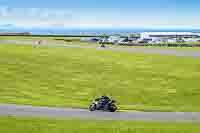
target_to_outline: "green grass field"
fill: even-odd
[[[165,111],[200,111],[200,104],[199,100],[200,94],[200,81],[200,61],[196,58],[167,56],[144,54],[133,54],[124,52],[104,51],[91,49],[55,48],[41,47],[33,48],[33,46],[1,44],[0,49],[0,103],[10,103],[45,106],[55,106],[66,107],[87,108],[92,99],[98,96],[105,94],[110,96],[117,100],[120,109],[125,110]]]
[[[192,123],[188,122],[183,123],[155,122],[143,122],[121,121],[102,121],[80,120],[55,120],[51,119],[31,118],[23,118],[5,117],[1,117],[0,120],[0,132],[3,133],[67,133],[103,133],[156,133],[197,133],[200,129],[199,123]]]
[[[54,39],[80,39],[80,37],[50,37],[52,36],[48,37],[41,37],[37,36],[39,37],[24,36],[0,36],[0,39],[9,39],[24,40],[33,40],[42,39],[46,40],[51,39],[49,40]]]
[[[59,39],[63,39],[63,37],[35,37],[21,36],[0,36],[0,39],[3,40],[38,40],[42,39],[47,40]]]
[[[54,40],[57,39],[72,39],[70,40],[76,39],[80,39],[80,37],[36,37],[22,36],[0,36],[0,40],[13,40],[28,41],[32,41],[45,40],[49,43],[53,43],[62,42],[62,43],[65,41]]]
[[[82,42],[78,41],[76,41],[80,39],[80,37],[36,37],[20,36],[0,36],[0,40],[11,40],[26,41],[34,41],[45,40],[45,42],[47,42],[49,44],[64,44],[68,45],[66,44],[72,45],[72,44],[76,45],[89,46],[94,45],[98,46],[100,44],[94,43]],[[58,39],[63,39],[74,40],[71,42],[66,42],[63,40],[55,40]]]

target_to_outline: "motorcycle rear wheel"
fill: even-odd
[[[109,108],[110,112],[115,112],[117,109],[116,105],[112,104],[114,105],[111,105],[110,110]]]

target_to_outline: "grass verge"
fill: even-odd
[[[199,123],[189,123],[191,122],[185,123],[179,123],[159,122],[144,122],[122,121],[108,121],[76,120],[55,120],[51,119],[31,118],[25,118],[5,117],[1,117],[0,120],[0,132],[3,133],[57,133],[103,133],[101,132],[108,133],[196,133],[200,130]]]
[[[45,106],[53,106],[87,108],[92,99],[98,96],[106,94],[117,100],[120,109],[125,110],[159,111],[200,111],[200,105],[199,101],[200,93],[199,83],[200,75],[200,61],[196,58],[167,56],[144,54],[133,54],[124,52],[104,51],[91,49],[69,48],[31,47],[33,46],[17,45],[7,45],[1,44],[0,49],[0,103],[10,103],[34,105]]]

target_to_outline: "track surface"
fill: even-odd
[[[27,106],[23,105],[5,104],[0,104],[0,116],[14,116],[35,117],[42,117],[57,118],[62,119],[71,118],[86,119],[107,120],[140,120],[167,121],[187,121],[200,122],[200,113],[196,113],[188,112],[187,113],[183,112],[113,112],[115,113],[107,112],[103,112],[99,111],[91,112],[87,110],[81,109],[60,108],[40,107]]]
[[[101,50],[105,50],[118,51],[122,51],[138,53],[138,52],[141,53],[154,54],[169,55],[180,56],[193,57],[200,58],[200,51],[180,51],[169,49],[162,49],[150,48],[152,49],[144,48],[108,48],[110,47],[104,48],[100,48],[97,46],[84,46],[76,45],[72,44],[74,45],[58,44],[41,44],[41,46],[58,47],[75,48],[89,48]],[[0,41],[3,43],[7,43],[24,44],[28,44],[35,45],[35,42],[33,41],[25,41],[9,40],[4,40]]]

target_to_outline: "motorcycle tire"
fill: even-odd
[[[111,112],[115,112],[117,109],[116,105],[113,104],[113,106],[112,104],[109,110]]]
[[[91,104],[89,108],[90,111],[95,111],[96,109],[96,104]]]

